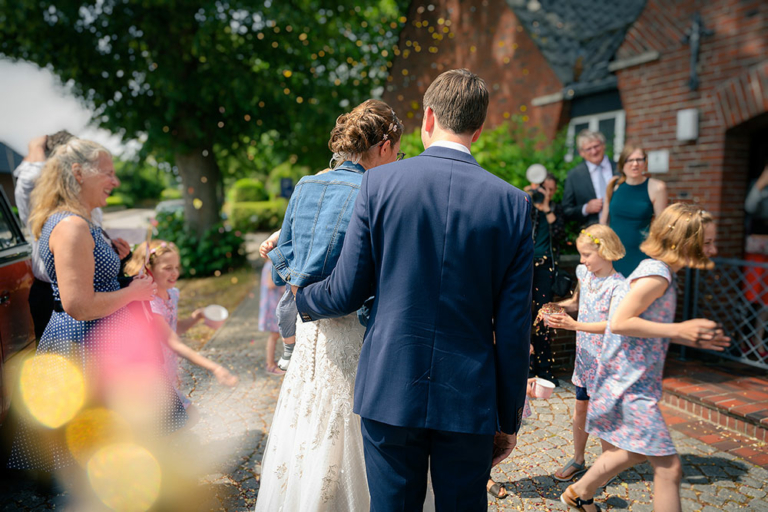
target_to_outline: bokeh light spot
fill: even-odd
[[[85,384],[81,373],[75,365],[62,356],[51,354],[42,354],[29,359],[23,364],[20,376],[20,388],[22,399],[27,409],[34,418],[43,425],[50,428],[57,428],[63,425],[75,416],[82,406],[85,399]]]
[[[161,483],[161,467],[151,453],[144,448],[130,443],[116,443],[101,449],[88,461],[87,468],[89,482],[95,493],[105,505],[118,512],[144,512],[150,508],[159,495]]]
[[[120,441],[124,441],[131,438],[130,426],[121,416],[114,412],[104,408],[95,408],[81,411],[67,426],[65,436],[70,452],[78,463],[85,467],[88,461],[97,450]]]
[[[203,204],[203,202],[201,199],[197,198],[196,197],[193,201],[193,207],[198,210],[202,208]]]

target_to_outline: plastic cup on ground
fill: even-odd
[[[550,398],[554,390],[555,386],[553,382],[537,377],[533,383],[533,392],[534,396],[538,399],[546,399]]]
[[[205,307],[203,311],[204,321],[205,324],[214,329],[220,328],[225,322],[229,315],[228,310],[222,306],[213,304]]]

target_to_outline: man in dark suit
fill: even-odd
[[[492,466],[505,458],[514,447],[524,404],[530,345],[532,268],[531,206],[528,195],[482,169],[470,153],[471,144],[480,136],[488,107],[488,91],[482,79],[466,70],[451,70],[440,75],[425,92],[422,138],[426,150],[417,157],[371,169],[365,173],[337,267],[326,280],[295,291],[298,310],[304,321],[344,315],[356,311],[371,294],[375,296],[360,357],[355,388],[355,411],[361,418],[372,511],[422,510],[429,466],[438,510],[474,511],[487,509],[486,484]]]
[[[562,204],[566,219],[579,221],[585,227],[599,222],[599,215],[603,207],[603,199],[606,193],[607,184],[617,172],[615,163],[605,155],[606,145],[605,136],[601,133],[583,129],[577,136],[576,143],[580,156],[585,160],[569,171],[565,183],[565,187]]]

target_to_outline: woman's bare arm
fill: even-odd
[[[94,243],[88,224],[82,217],[70,216],[59,222],[52,232],[49,241],[49,246],[53,255],[62,306],[69,315],[79,321],[99,319],[109,315],[133,301],[150,301],[154,294],[155,286],[149,277],[135,278],[128,287],[112,292],[96,292],[93,285],[95,268],[94,251]]]

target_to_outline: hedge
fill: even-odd
[[[229,190],[228,199],[231,203],[256,202],[267,201],[269,198],[264,185],[261,181],[251,178],[243,178],[236,181]]]
[[[167,188],[162,191],[160,196],[161,200],[169,200],[182,199],[183,195],[179,189],[173,188]]]
[[[288,200],[281,198],[269,201],[262,201],[240,202],[232,203],[228,208],[230,212],[229,217],[230,222],[235,229],[243,232],[266,231],[273,231],[281,228],[288,202]]]

